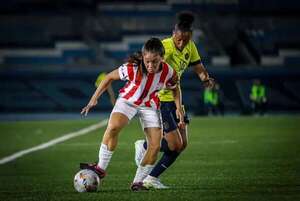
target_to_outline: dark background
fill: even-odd
[[[110,71],[119,66],[130,53],[140,49],[144,41],[151,37],[156,36],[162,39],[171,35],[177,12],[184,10],[193,11],[196,17],[194,25],[194,38],[203,62],[210,73],[220,84],[226,114],[249,114],[251,106],[249,95],[253,79],[260,79],[267,87],[268,113],[298,113],[300,109],[300,72],[299,68],[300,60],[300,2],[291,0],[281,1],[244,0],[212,1],[208,0],[182,1],[126,1],[64,0],[57,1],[43,0],[12,0],[2,2],[0,8],[0,113],[78,112],[86,104],[95,89],[94,82],[100,72]],[[189,70],[183,76],[182,85],[184,102],[189,112],[196,114],[203,114],[203,88],[193,71]],[[112,107],[106,93],[101,99],[95,110],[109,112]],[[113,84],[115,93],[125,83],[117,82]]]

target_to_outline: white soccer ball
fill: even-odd
[[[95,192],[99,190],[100,183],[100,179],[96,173],[91,170],[85,169],[83,169],[76,173],[76,174],[74,178],[74,188],[79,192]]]

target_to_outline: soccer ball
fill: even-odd
[[[83,169],[76,173],[76,174],[74,178],[74,188],[75,188],[77,192],[95,192],[99,190],[100,183],[100,179],[96,173],[91,170],[85,169]]]

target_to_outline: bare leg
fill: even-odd
[[[188,144],[188,126],[186,125],[184,129],[179,129],[180,131],[180,133],[182,141],[182,146],[180,150],[181,153],[187,146]]]
[[[109,151],[114,151],[117,145],[119,132],[120,132],[122,128],[123,128],[127,125],[129,121],[128,117],[121,113],[115,112],[116,113],[112,113],[108,123],[108,125],[103,137],[102,142],[102,144],[106,144]]]
[[[114,151],[117,145],[119,132],[121,131],[121,129],[127,125],[129,120],[128,119],[124,114],[120,113],[112,113],[106,130],[103,137],[101,147],[100,145],[99,156],[98,167],[103,170],[107,170],[106,169],[110,161]]]
[[[140,165],[138,166],[134,180],[133,179],[133,184],[140,183],[143,181],[146,176],[150,173],[153,168],[157,158],[160,148],[160,142],[162,138],[162,130],[159,128],[145,128],[145,131],[147,139],[148,145],[147,150]]]
[[[144,157],[141,163],[142,166],[147,165],[145,164],[153,165],[156,161],[160,148],[160,143],[162,136],[162,132],[160,128],[145,128],[145,132],[147,137],[147,141],[148,147]]]
[[[174,130],[165,134],[164,137],[168,144],[168,148],[172,151],[176,151],[180,152],[181,148],[182,150],[183,143],[183,139],[181,133],[180,134],[179,129],[175,130]]]

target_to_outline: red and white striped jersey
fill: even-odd
[[[142,73],[141,67],[136,64],[132,63],[126,63],[119,67],[119,71],[120,79],[127,82],[123,88],[119,90],[120,94],[119,97],[126,99],[131,103],[137,106],[142,106],[151,107],[157,109],[159,108],[159,104],[158,91],[164,88],[174,88],[177,83],[177,78],[176,71],[166,63],[162,62],[162,68],[160,72],[154,73]]]

